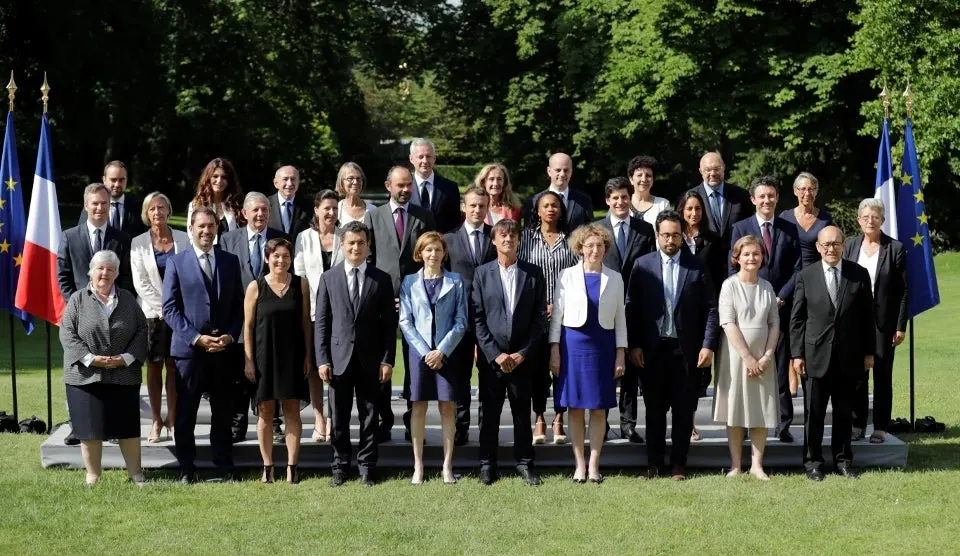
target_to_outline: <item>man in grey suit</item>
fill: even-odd
[[[219,244],[221,249],[238,257],[240,262],[241,282],[242,291],[246,291],[247,286],[264,272],[266,265],[264,250],[267,241],[277,237],[289,239],[282,231],[267,226],[270,206],[266,196],[258,192],[250,192],[245,197],[242,213],[247,222],[246,227],[231,231],[222,235]],[[231,347],[231,356],[236,358],[238,373],[236,377],[232,431],[234,443],[244,441],[248,427],[248,414],[252,390],[251,383],[243,376],[242,351],[243,335],[237,339],[237,346]],[[274,416],[274,436],[283,435],[280,420]]]
[[[294,166],[287,165],[281,167],[276,171],[273,183],[278,192],[269,197],[269,215],[268,226],[283,232],[292,239],[296,238],[300,232],[309,228],[313,215],[313,203],[308,199],[297,195],[300,184],[300,176],[298,171]]]
[[[367,261],[391,276],[396,306],[399,306],[398,292],[402,278],[419,270],[422,265],[414,261],[413,252],[417,239],[426,232],[435,230],[433,214],[428,210],[410,202],[413,188],[413,177],[407,167],[395,166],[388,171],[385,186],[390,195],[389,202],[365,214],[364,222],[370,232],[370,254]],[[389,441],[395,418],[390,404],[392,386],[389,382],[383,385],[379,407],[381,421],[378,436],[378,442]],[[410,402],[403,418],[406,430],[406,439],[410,440],[409,432]],[[407,360],[408,348],[406,342],[402,340],[402,348],[405,365]],[[404,396],[409,388],[409,374],[404,374]]]

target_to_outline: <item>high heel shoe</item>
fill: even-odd
[[[442,471],[442,480],[443,484],[448,485],[455,485],[458,481],[455,475],[452,470],[448,472],[446,471]]]
[[[262,482],[265,484],[271,484],[275,482],[274,469],[274,465],[263,465],[263,471]]]
[[[161,423],[154,423],[154,424],[147,438],[147,443],[157,443],[161,442],[161,435],[164,425]]]
[[[298,465],[296,464],[288,464],[287,469],[288,478],[287,479],[289,484],[299,484],[300,480],[299,476]]]

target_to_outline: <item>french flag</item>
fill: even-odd
[[[57,195],[53,172],[48,117],[43,113],[40,140],[32,193],[27,222],[23,260],[16,294],[15,307],[58,326],[66,305],[60,291],[57,278],[57,256],[61,234],[60,220]]]
[[[886,117],[883,122],[883,126],[878,155],[874,198],[881,200],[884,206],[885,219],[881,227],[881,231],[894,239],[898,239],[897,198],[897,188],[894,182],[893,178],[889,132],[889,121]]]

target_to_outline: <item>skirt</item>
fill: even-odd
[[[168,324],[159,318],[156,318],[147,320],[148,362],[153,363],[163,362],[165,359],[170,357],[172,337],[172,331]]]
[[[94,383],[80,386],[66,385],[66,394],[68,409],[74,436],[81,440],[96,440],[140,438],[140,385],[115,385],[99,383]]]
[[[410,379],[410,391],[408,401],[456,401],[460,377],[456,376],[456,366],[447,361],[439,370],[433,370],[426,364],[423,358],[416,358],[416,352],[411,348],[408,372]]]

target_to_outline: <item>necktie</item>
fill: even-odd
[[[405,226],[404,225],[404,207],[398,207],[395,211],[395,226],[398,239],[398,242],[402,245],[403,238]]]
[[[616,241],[618,250],[620,254],[621,260],[625,259],[626,253],[627,244],[626,239],[625,222],[622,221],[618,223],[618,228],[617,239]]]
[[[251,269],[255,277],[259,277],[262,271],[262,266],[261,237],[258,232],[254,237],[254,245],[250,255]]]
[[[721,212],[721,207],[719,191],[715,191],[709,194],[710,199],[711,211],[714,222],[715,229],[720,230]]]
[[[767,257],[768,263],[772,253],[772,238],[770,230],[770,223],[766,221],[763,225],[763,232],[762,230],[763,241],[766,248],[767,253]]]
[[[201,258],[202,260],[202,270],[208,281],[212,283],[213,279],[213,274],[212,267],[210,261],[210,253],[204,253]]]
[[[421,188],[420,194],[421,206],[428,209],[430,208],[430,197],[428,187],[429,182],[424,181]]]
[[[359,291],[359,284],[358,273],[359,269],[355,267],[356,268],[351,269],[351,303],[354,309],[355,313],[359,310],[359,303],[360,298]]]
[[[828,269],[827,290],[834,308],[837,308],[838,295],[837,268],[831,265]]]
[[[480,236],[480,231],[475,229],[472,233],[473,237],[474,261],[475,265],[479,265],[482,261],[482,256]]]
[[[290,201],[286,201],[282,204],[284,205],[284,210],[283,214],[284,218],[283,224],[285,233],[291,234],[292,220],[292,204]]]
[[[110,226],[120,231],[121,224],[120,207],[120,202],[111,202],[111,209]]]
[[[103,249],[102,232],[98,227],[94,232],[95,236],[94,243],[94,253],[101,251]]]
[[[664,262],[663,279],[665,310],[662,322],[661,335],[667,337],[673,337],[674,288],[673,274],[674,270],[672,257]]]

